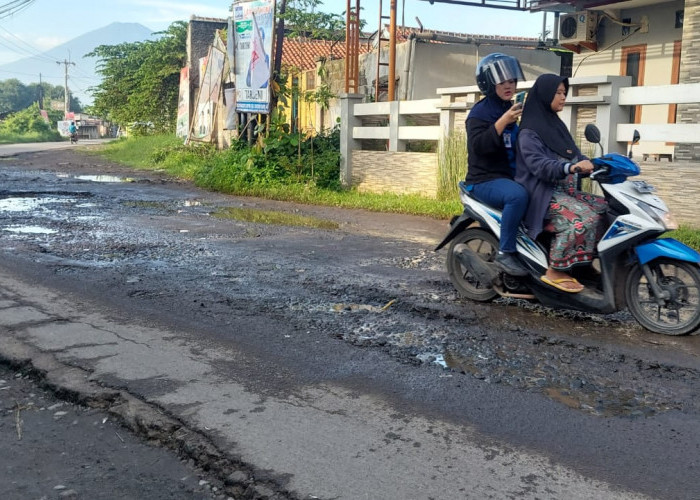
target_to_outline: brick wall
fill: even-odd
[[[417,153],[374,151],[353,151],[353,185],[361,192],[409,194],[418,194],[434,198],[437,191],[438,165],[437,155],[432,153]],[[666,203],[678,222],[700,229],[700,212],[695,205],[700,198],[700,164],[661,162],[645,162],[641,164],[642,174],[634,179],[644,180],[656,187],[657,193]]]
[[[365,151],[352,151],[352,185],[357,187],[358,191],[378,193],[388,192],[400,194],[417,194],[435,198],[437,193],[438,163],[437,154],[426,153]]]
[[[657,193],[666,203],[678,222],[700,229],[700,211],[695,205],[700,199],[700,164],[696,164],[659,161],[660,162],[645,162],[640,164],[642,174],[638,177],[632,178],[632,180],[638,179],[646,181],[657,188]]]
[[[685,0],[683,27],[679,83],[700,83],[700,0]],[[700,116],[700,106],[696,103],[691,104],[679,104],[677,108],[677,123],[697,123]],[[674,158],[679,161],[691,161],[696,158],[700,157],[700,144],[676,144]]]

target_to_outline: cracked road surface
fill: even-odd
[[[459,499],[463,498],[700,498],[699,337],[667,338],[645,332],[625,313],[603,316],[551,311],[519,300],[477,304],[457,298],[444,271],[444,253],[431,252],[447,225],[424,218],[274,202],[209,193],[159,173],[128,170],[74,150],[26,153],[0,159],[0,355],[5,362],[29,370],[57,394],[113,415],[138,435],[177,453],[221,483],[220,493],[235,498]],[[283,226],[273,222],[280,212],[289,217]]]

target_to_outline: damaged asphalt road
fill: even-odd
[[[282,203],[208,193],[158,173],[133,171],[69,150],[0,158],[0,355],[6,364],[33,376],[55,394],[113,417],[144,440],[161,445],[217,489],[203,488],[207,495],[241,498],[700,498],[699,337],[668,338],[644,332],[626,313],[604,316],[553,311],[516,300],[477,304],[458,298],[444,272],[444,253],[431,251],[447,225],[423,218]]]

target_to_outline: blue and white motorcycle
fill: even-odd
[[[449,278],[461,295],[473,300],[485,302],[500,296],[536,300],[549,307],[605,314],[627,309],[642,326],[653,332],[670,335],[687,335],[700,327],[700,253],[674,239],[659,237],[664,233],[677,227],[665,203],[656,195],[652,186],[643,181],[631,181],[626,178],[640,174],[639,166],[624,154],[609,153],[591,160],[595,167],[589,178],[598,183],[608,203],[608,228],[598,245],[598,262],[593,266],[574,268],[571,274],[587,287],[580,293],[566,293],[540,281],[548,266],[547,232],[536,240],[531,239],[521,226],[517,239],[517,249],[521,260],[530,273],[524,277],[514,277],[501,272],[493,262],[499,246],[501,212],[478,201],[469,194],[464,184],[460,182],[460,196],[465,211],[452,219],[448,233],[435,250],[448,246],[447,267]],[[600,132],[592,123],[585,130],[586,140],[600,145]],[[636,130],[633,145],[640,139]]]

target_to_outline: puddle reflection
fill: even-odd
[[[73,198],[47,197],[42,198],[32,197],[11,197],[9,198],[0,199],[0,211],[17,212],[36,210],[48,204],[67,203],[75,203],[77,200]]]
[[[20,234],[54,234],[58,232],[57,230],[39,226],[13,226],[9,227],[3,228],[3,231]]]
[[[111,175],[89,174],[81,175],[57,174],[57,177],[61,178],[81,180],[93,182],[106,183],[115,183],[134,182],[134,179],[126,177],[122,177]]]

